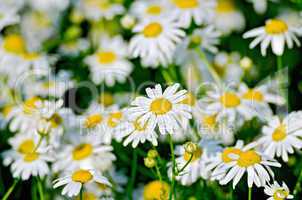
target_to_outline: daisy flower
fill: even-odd
[[[135,34],[130,41],[129,48],[130,52],[133,57],[141,57],[143,66],[148,67],[156,67],[159,65],[166,66],[172,62],[172,58],[177,44],[181,42],[183,37],[185,36],[185,32],[179,28],[179,26],[171,17],[169,17],[158,19],[147,19],[137,25],[132,29]]]
[[[219,43],[219,37],[221,36],[220,32],[216,30],[214,26],[209,25],[208,27],[196,29],[193,32],[192,36],[191,34],[191,40],[193,43],[200,44],[198,45],[202,50],[206,50],[212,53],[217,53],[218,51],[217,47],[216,47]]]
[[[252,143],[242,148],[239,152],[238,150],[233,153],[228,154],[225,165],[218,170],[217,169],[217,174],[212,174],[215,180],[215,176],[219,175],[219,182],[222,186],[226,184],[233,180],[233,189],[236,186],[245,173],[247,173],[247,179],[248,187],[251,188],[254,184],[258,187],[263,186],[271,180],[274,176],[273,172],[270,167],[281,167],[281,164],[274,160],[262,154],[255,150],[251,149],[255,144]]]
[[[113,3],[109,0],[80,0],[78,4],[79,10],[83,11],[84,16],[91,20],[97,21],[103,18],[108,19],[106,20],[111,20],[117,15],[119,15],[123,13],[125,9],[124,8],[122,4],[117,3]]]
[[[283,161],[288,162],[288,154],[294,153],[294,149],[302,149],[302,141],[300,137],[302,137],[302,112],[292,112],[286,117],[282,121],[278,116],[274,116],[268,121],[268,125],[264,126],[262,131],[264,135],[258,140],[258,144],[262,146],[265,154],[273,158],[273,157],[277,156],[278,157],[282,157]]]
[[[154,127],[157,125],[161,134],[173,134],[174,130],[178,130],[182,127],[185,128],[183,120],[188,120],[192,117],[190,112],[192,108],[188,105],[181,103],[181,101],[185,99],[187,91],[183,90],[177,91],[181,84],[175,84],[166,88],[163,93],[161,85],[157,84],[154,89],[148,88],[147,87],[146,92],[148,97],[138,97],[131,103],[132,107],[128,109],[130,119],[138,119],[138,123],[145,124],[146,122],[150,123],[150,127]]]
[[[270,197],[266,200],[280,200],[293,199],[294,197],[295,196],[291,195],[288,187],[284,182],[282,182],[282,186],[279,185],[278,182],[274,181],[274,183],[265,186],[264,189],[265,194],[269,195]]]
[[[270,44],[271,44],[273,53],[278,56],[280,56],[284,53],[285,44],[291,49],[295,45],[300,46],[300,43],[297,37],[302,35],[302,29],[287,23],[284,20],[275,18],[277,19],[270,19],[266,21],[265,26],[259,27],[251,30],[245,33],[244,32],[243,38],[256,38],[250,43],[250,48],[254,48],[256,45],[260,44],[261,48],[261,55],[266,56],[267,49]]]
[[[163,181],[154,180],[144,185],[144,186],[140,192],[141,194],[140,193],[135,199],[143,200],[147,200],[156,199],[156,200],[165,199],[165,200],[169,198],[170,188],[169,184]]]
[[[217,88],[208,91],[206,97],[200,100],[201,104],[206,105],[207,105],[205,112],[209,114],[216,114],[217,120],[222,121],[226,120],[225,121],[231,124],[235,123],[238,127],[239,126],[245,121],[243,120],[248,120],[253,119],[251,118],[255,116],[255,111],[248,105],[243,103],[241,98],[237,92],[233,89],[229,88],[221,89],[222,88]]]
[[[88,170],[79,168],[75,170],[63,177],[54,180],[53,185],[54,188],[57,188],[61,186],[65,185],[62,192],[62,195],[66,195],[70,197],[75,196],[77,196],[80,192],[81,188],[85,185],[89,183],[94,182],[108,186],[112,186],[111,185],[107,178],[101,175],[98,171],[94,170]]]
[[[17,10],[13,7],[11,7],[1,4],[0,9],[0,32],[4,27],[18,23],[20,19],[19,15],[17,14]]]
[[[96,53],[90,56],[85,59],[86,64],[88,64],[91,72],[91,77],[94,83],[99,84],[104,81],[108,86],[113,86],[117,82],[124,83],[131,72],[133,67],[131,63],[127,59],[127,45],[119,35],[111,39],[104,35],[100,40],[100,45]]]
[[[141,0],[137,1],[134,1],[131,5],[130,9],[130,13],[138,19],[155,18],[160,18],[166,15],[168,10],[165,2],[158,0]]]
[[[143,125],[142,125],[136,120],[130,121],[132,120],[129,121],[121,122],[121,123],[116,129],[116,138],[119,140],[123,139],[121,138],[126,138],[123,143],[124,146],[126,146],[130,143],[132,143],[132,148],[136,148],[139,143],[145,143],[145,141],[147,141],[151,142],[153,146],[157,146],[158,142],[157,141],[158,134],[154,131],[154,127],[151,127],[149,123],[147,122]]]
[[[175,18],[180,25],[182,27],[187,28],[191,25],[191,21],[194,20],[195,24],[200,25],[205,23],[209,23],[214,17],[215,13],[214,13],[216,2],[213,0],[169,0],[170,4],[170,10],[171,8],[170,14],[172,18]]]
[[[241,31],[245,26],[245,18],[243,14],[237,9],[235,4],[233,0],[218,0],[217,3],[215,10],[214,26],[220,31],[224,34],[229,34],[234,31]]]
[[[90,45],[88,40],[84,38],[81,38],[77,39],[65,42],[60,45],[59,50],[62,54],[71,55],[76,55],[81,52],[86,51],[89,47]]]
[[[35,176],[44,177],[44,176],[49,174],[50,170],[48,166],[48,162],[52,162],[54,160],[53,156],[48,153],[49,149],[47,148],[43,149],[39,147],[36,151],[34,146],[34,151],[30,152],[23,153],[20,157],[13,161],[10,168],[12,172],[13,177],[15,178],[19,178],[19,177],[23,180],[28,180],[31,176]],[[27,144],[23,143],[24,150],[25,151],[29,150],[31,147],[29,143],[30,142],[29,140]],[[25,146],[28,145],[30,146]]]
[[[273,113],[269,105],[270,104],[280,105],[284,105],[285,101],[283,97],[279,95],[278,94],[277,92],[272,89],[274,86],[270,84],[265,84],[257,86],[253,88],[248,88],[247,84],[241,83],[239,87],[239,92],[241,95],[241,99],[246,103],[252,107],[256,112],[258,117],[265,120],[271,117]]]
[[[176,175],[176,180],[180,181],[182,185],[190,185],[196,182],[198,178],[203,177],[201,178],[207,179],[209,175],[209,171],[206,171],[206,166],[205,164],[209,158],[216,155],[221,149],[218,142],[211,140],[204,139],[199,142],[199,143],[196,148],[196,150],[192,154],[186,151],[184,146],[177,146],[175,150],[176,158],[176,165],[178,170],[175,171],[181,170],[189,161],[189,163],[184,169],[177,177]],[[168,173],[171,179],[172,171],[172,163],[168,163],[169,168],[168,169]]]
[[[82,136],[78,135],[74,135],[70,140],[72,140],[70,144],[66,143],[62,145],[62,149],[59,149],[57,154],[56,161],[53,165],[53,169],[56,171],[64,170],[62,169],[72,170],[76,168],[88,168],[86,169],[92,168],[99,169],[103,171],[111,167],[112,163],[116,158],[111,152],[113,149],[113,147],[109,145],[103,145],[102,142],[97,134],[87,134],[89,135]]]

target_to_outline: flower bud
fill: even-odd
[[[147,157],[152,158],[156,158],[158,156],[158,152],[155,150],[149,150],[147,154]]]
[[[39,135],[43,136],[48,135],[51,130],[51,123],[45,120],[40,120],[38,124],[38,126],[37,131]]]
[[[149,168],[153,168],[154,167],[156,163],[155,159],[149,157],[145,157],[147,158],[144,158],[144,162],[145,166]]]
[[[253,63],[251,59],[248,57],[243,57],[240,61],[240,65],[243,69],[247,70],[251,68]]]
[[[135,24],[136,22],[134,17],[130,15],[126,15],[122,17],[120,22],[123,28],[127,29],[131,29]]]
[[[197,146],[195,143],[191,142],[187,142],[184,144],[184,148],[187,153],[192,154],[196,152],[198,147]]]

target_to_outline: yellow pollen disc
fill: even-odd
[[[194,95],[190,92],[186,95],[186,98],[179,103],[186,104],[192,106],[194,106],[196,102],[196,99]]]
[[[22,54],[26,51],[26,47],[24,39],[19,35],[13,34],[14,35],[9,35],[4,38],[3,43],[3,48],[8,52],[16,54]]]
[[[4,117],[7,117],[12,110],[14,106],[12,105],[5,105],[2,109],[1,111]]]
[[[275,129],[272,135],[272,137],[273,141],[277,142],[281,141],[285,139],[287,135],[286,127],[285,125],[281,125]]]
[[[284,21],[277,19],[270,19],[272,20],[268,20],[265,25],[265,29],[268,34],[280,34],[284,33],[288,30],[288,26],[287,25]]]
[[[23,160],[26,162],[32,162],[38,159],[39,158],[39,154],[35,152],[31,152],[33,153],[28,153],[24,155]]]
[[[75,182],[79,182],[83,184],[89,182],[91,180],[92,180],[93,177],[91,173],[87,170],[77,170],[79,171],[75,171],[72,175],[72,180]]]
[[[101,183],[97,183],[98,188],[103,191],[107,189],[109,187],[106,185]]]
[[[99,52],[97,55],[99,63],[104,64],[108,64],[112,63],[116,61],[117,57],[115,53],[111,51],[107,51],[105,52]]]
[[[261,156],[254,151],[252,150],[248,150],[250,151],[241,152],[239,155],[239,159],[237,161],[238,166],[243,167],[248,167],[261,162]]]
[[[193,153],[193,158],[192,156],[191,162],[193,162],[197,160],[201,157],[203,152],[201,148],[197,147],[199,148]],[[191,154],[187,152],[185,152],[183,156],[184,158],[184,160],[189,161],[191,156]]]
[[[103,11],[104,11],[108,10],[111,6],[110,2],[107,0],[101,0],[98,4],[99,9]]]
[[[63,120],[61,116],[59,114],[55,113],[54,113],[49,120],[50,121],[53,128],[57,128],[58,126],[62,124]]]
[[[109,106],[113,104],[114,102],[113,95],[109,93],[105,92],[101,94],[99,98],[99,103],[105,106]]]
[[[33,112],[36,108],[36,103],[41,100],[40,99],[39,97],[33,97],[29,99],[24,102],[23,107],[23,112],[26,114],[32,114]]]
[[[243,95],[242,97],[245,99],[251,100],[255,101],[262,102],[264,98],[263,94],[259,91],[251,89],[249,90],[244,94]]]
[[[55,86],[55,82],[53,81],[47,81],[43,83],[42,82],[42,87],[46,89],[48,89]]]
[[[165,114],[171,110],[172,108],[172,103],[168,100],[164,98],[158,98],[154,100],[153,101],[150,106],[150,111],[157,115],[161,115]]]
[[[39,56],[39,54],[35,53],[27,52],[23,54],[22,55],[22,56],[25,60],[32,61],[38,58]]]
[[[162,25],[156,22],[152,22],[154,23],[151,23],[146,26],[145,27],[143,31],[144,36],[147,38],[153,38],[158,36],[162,33],[163,27],[161,26]]]
[[[229,108],[237,107],[241,102],[239,98],[235,93],[231,92],[226,92],[220,97],[220,101],[224,107]]]
[[[226,148],[222,153],[222,159],[224,163],[228,163],[232,161],[234,161],[230,156],[230,154],[240,155],[241,151],[240,149],[229,147],[231,148]]]
[[[88,128],[95,128],[102,120],[103,119],[101,115],[99,114],[94,114],[89,116],[88,116],[85,121],[84,124],[85,127]]]
[[[233,1],[229,0],[221,0],[217,2],[216,8],[216,12],[220,13],[224,13],[233,12],[235,10],[235,6]]]
[[[20,144],[18,148],[18,152],[24,154],[32,153],[33,152],[35,148],[35,144],[33,140],[32,139],[29,139],[25,140]]]
[[[93,146],[90,144],[81,144],[75,148],[72,153],[73,159],[74,160],[82,160],[90,156],[93,152]]]
[[[283,200],[287,199],[287,197],[289,194],[289,192],[284,189],[280,188],[281,189],[278,189],[274,192],[273,197],[274,200]]]
[[[97,200],[98,199],[96,195],[90,192],[84,192],[83,195],[83,200]],[[76,200],[80,200],[80,197],[77,197]]]
[[[172,0],[172,1],[178,8],[183,9],[191,9],[195,8],[199,6],[199,4],[198,0]]]
[[[151,15],[159,15],[161,12],[161,7],[157,5],[153,5],[149,6],[146,10],[146,14],[147,13]]]
[[[210,128],[214,128],[216,124],[216,115],[208,115],[210,116],[205,116],[202,118],[202,122],[206,127]]]
[[[168,200],[169,198],[170,187],[169,186],[166,182],[154,181],[151,182],[145,185],[143,192],[143,199],[146,200]]]
[[[142,126],[138,121],[138,120],[134,121],[133,123],[135,130],[140,131],[144,131],[146,129],[147,125],[147,123],[146,123]]]
[[[123,113],[121,112],[114,112],[116,113],[111,113],[108,119],[108,126],[110,126],[112,128],[116,127],[118,124],[119,120],[123,117]]]

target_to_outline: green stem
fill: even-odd
[[[176,172],[175,174],[176,163],[175,159],[174,150],[172,138],[172,137],[169,133],[169,141],[171,154],[172,166],[172,175],[171,188],[169,196],[169,200],[172,200],[173,195],[175,200],[176,199],[175,188],[175,182],[176,178],[175,176]]]
[[[162,178],[157,162],[155,165],[157,175],[160,181],[161,182],[162,182]]]
[[[204,63],[208,70],[212,76],[217,85],[221,85],[221,80],[218,74],[213,67],[208,61],[208,59],[207,59],[205,54],[204,53],[200,48],[196,48],[196,50],[199,55],[201,59]]]
[[[192,160],[194,154],[191,154],[189,159],[183,167],[177,172],[178,174],[182,172],[188,165]]]
[[[301,191],[302,176],[302,169],[301,169],[298,179],[295,186],[293,194],[295,195],[293,196],[297,196]]]
[[[169,84],[173,83],[173,79],[168,72],[168,71],[165,70],[167,69],[161,69],[161,71],[162,75],[165,80],[167,84]]]
[[[19,179],[15,179],[12,185],[5,194],[2,199],[3,200],[7,200],[10,195],[13,191],[15,187],[19,181]]]
[[[37,150],[41,144],[44,137],[43,137],[41,134],[38,142],[36,146],[33,151],[33,153],[37,151]]]
[[[127,190],[128,188],[127,192],[128,190],[128,197],[130,200],[133,199],[132,196],[134,184],[136,176],[137,166],[137,152],[135,148],[133,151],[132,166],[131,164],[132,169],[131,167],[131,172],[130,185],[129,183]]]
[[[83,200],[83,192],[84,188],[82,184],[80,191],[80,200]]]
[[[37,178],[38,191],[39,193],[40,200],[44,200],[44,196],[43,189],[42,185],[41,180],[40,178]]]
[[[252,187],[249,187],[248,190],[248,200],[252,200]]]

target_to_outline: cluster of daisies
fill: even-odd
[[[289,161],[289,156],[302,149],[302,111],[284,112],[288,105],[287,95],[282,86],[285,76],[272,76],[251,88],[243,81],[245,76],[257,78],[256,62],[240,53],[220,50],[220,40],[233,33],[242,34],[242,40],[253,38],[249,47],[253,49],[259,44],[262,57],[271,54],[278,60],[278,70],[283,71],[282,56],[287,48],[291,49],[300,45],[299,39],[302,35],[302,14],[292,9],[288,9],[265,21],[264,25],[245,32],[246,18],[233,0],[140,0],[134,1],[88,0],[0,0],[0,129],[9,132],[8,147],[1,150],[2,165],[10,169],[15,184],[4,194],[4,200],[9,197],[19,181],[36,180],[40,198],[60,199],[64,196],[81,199],[115,199],[117,194],[127,194],[129,199],[160,200],[182,199],[178,189],[180,185],[188,188],[199,181],[215,181],[221,185],[232,183],[233,189],[243,179],[249,189],[248,199],[251,200],[252,187],[262,188],[269,200],[280,200],[293,198],[287,184],[273,173]],[[131,75],[140,67],[149,72],[160,71],[163,82],[154,84],[153,80],[148,80],[137,88],[144,88],[144,92],[113,92],[116,85],[134,86],[136,77]],[[75,109],[79,103],[70,91],[83,86],[89,87],[95,95],[86,110]],[[238,133],[245,123],[255,119],[263,126],[257,136],[248,141],[238,140]],[[143,165],[139,167],[151,172],[152,181],[139,183],[135,182],[135,174],[138,167],[137,151],[144,155]],[[257,0],[247,0],[247,5],[251,4],[258,15],[263,15],[270,5],[278,5],[278,1]],[[131,163],[131,174],[117,164],[120,158],[119,151],[133,150],[133,158],[126,157],[126,161]],[[79,67],[88,70],[88,80],[81,82],[75,74]],[[61,61],[76,58],[79,66],[61,67]],[[162,146],[169,146],[170,153],[163,153],[157,150]],[[47,194],[42,189],[55,192]],[[125,149],[116,149],[117,144]],[[99,91],[104,86],[105,90]]]

